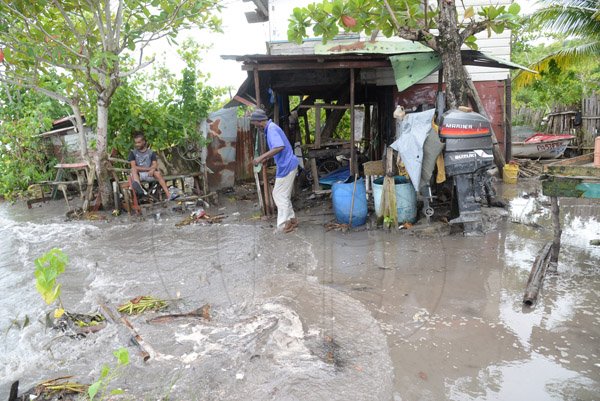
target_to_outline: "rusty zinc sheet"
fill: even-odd
[[[210,114],[206,120],[207,137],[210,141],[207,147],[207,151],[206,166],[213,172],[208,174],[208,184],[211,190],[215,190],[235,186],[237,126],[238,124],[237,113],[237,108],[228,108],[219,110]]]
[[[249,117],[243,117],[237,119],[237,130],[236,153],[236,159],[235,182],[241,182],[253,179],[254,138],[253,130],[250,125]]]

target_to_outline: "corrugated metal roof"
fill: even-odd
[[[315,45],[314,50],[314,54],[351,54],[386,54],[390,55],[395,54],[409,53],[432,52],[432,49],[418,42],[404,41],[384,41],[380,40],[374,41],[338,40],[326,44],[320,43]]]
[[[296,63],[314,63],[356,61],[356,62],[367,61],[389,61],[389,57],[393,55],[433,52],[433,50],[422,45],[415,43],[410,46],[406,43],[398,42],[398,48],[388,47],[386,51],[397,50],[392,53],[363,52],[358,49],[336,53],[319,54],[309,55],[270,55],[264,54],[242,55],[225,55],[221,58],[228,60],[233,60],[247,64],[252,64],[261,65],[279,63],[277,64]],[[525,67],[493,56],[476,50],[461,50],[463,64],[477,66],[501,68],[530,70]],[[375,51],[375,47],[369,48],[368,46],[362,50]],[[285,66],[282,66],[281,70],[286,70]],[[400,51],[402,47],[405,51]],[[341,66],[342,69],[346,67]]]

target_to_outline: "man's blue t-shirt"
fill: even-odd
[[[277,178],[282,178],[288,175],[292,171],[296,169],[299,163],[291,145],[285,134],[281,128],[270,120],[265,127],[265,132],[268,146],[270,150],[279,147],[283,147],[283,150],[275,155],[274,158],[277,168],[276,175]]]

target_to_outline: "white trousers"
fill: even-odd
[[[287,221],[295,217],[295,215],[291,200],[292,191],[297,170],[293,169],[287,176],[281,178],[277,177],[275,181],[273,192],[273,198],[277,207],[278,214],[277,219],[277,228],[282,229]]]

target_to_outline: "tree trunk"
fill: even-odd
[[[108,102],[100,96],[97,103],[97,144],[95,158],[95,164],[98,182],[98,189],[104,209],[107,209],[113,206],[112,195],[112,189],[108,172],[107,136],[108,126]]]
[[[82,210],[87,211],[89,207],[93,193],[93,187],[96,168],[92,165],[92,161],[89,156],[87,140],[82,115],[79,106],[79,100],[75,98],[69,103],[72,109],[74,122],[72,120],[78,135],[80,155],[82,161],[86,162],[89,166],[86,185],[88,185],[84,195],[82,193],[83,199]]]
[[[449,50],[446,48],[440,48],[440,56],[443,66],[444,81],[446,82],[446,99],[448,109],[454,109],[460,106],[468,106],[469,104],[468,100],[470,92],[467,82],[469,78],[467,73],[462,63],[460,50],[460,46],[458,46],[458,50],[452,45],[453,50]]]
[[[74,114],[75,124],[74,124],[78,135],[80,154],[83,161],[89,162],[88,151],[87,140],[84,127],[82,115],[80,110],[78,101],[75,101],[70,105]]]
[[[448,108],[456,108],[460,106],[469,106],[469,100],[473,100],[473,105],[477,112],[489,119],[477,92],[471,81],[468,73],[462,63],[461,50],[462,42],[459,28],[457,23],[458,17],[454,0],[438,0],[438,7],[439,11],[438,22],[439,35],[436,38],[436,50],[440,56],[443,67],[443,74],[446,85],[446,100]],[[500,150],[496,136],[492,129],[493,151],[495,163],[501,171],[505,163],[504,158]]]
[[[439,33],[436,37],[436,49],[440,57],[443,67],[443,76],[446,83],[446,99],[448,108],[455,108],[468,105],[469,88],[467,84],[468,74],[464,68],[462,63],[461,50],[462,42],[457,22],[458,18],[454,0],[439,0],[438,3],[439,14],[438,19],[438,25]]]

